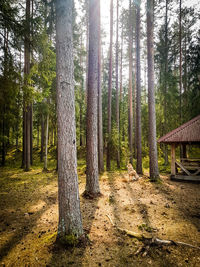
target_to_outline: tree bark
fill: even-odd
[[[150,179],[156,181],[159,177],[158,165],[157,152],[156,129],[156,123],[155,102],[154,77],[154,62],[153,31],[153,27],[154,29],[153,23],[154,5],[153,0],[147,0],[147,40],[148,72],[148,100],[149,122],[149,148],[150,170]]]
[[[6,150],[5,143],[5,105],[4,103],[2,118],[2,134],[3,138],[2,143],[2,166],[5,166]]]
[[[30,71],[30,0],[26,0],[26,30],[25,34],[24,51],[24,67],[25,83],[25,87],[29,86],[28,85],[28,83],[27,76],[29,75]],[[26,98],[26,91],[25,94],[25,126],[25,152],[25,171],[29,171],[30,169],[30,162],[31,158],[30,155],[31,149],[30,138],[31,140],[30,133],[30,124],[31,118],[30,120],[31,113],[31,111],[30,100],[28,99],[28,95]]]
[[[179,105],[181,106],[179,107],[180,113],[180,124],[182,124],[182,0],[179,0],[179,81],[180,93],[180,97],[179,101],[180,101]]]
[[[89,0],[89,54],[88,77],[88,83],[87,106],[87,113],[86,122],[87,126],[86,143],[86,162],[87,166],[86,173],[86,186],[84,194],[92,197],[96,197],[100,193],[98,171],[98,140],[97,133],[98,135],[97,128],[97,105],[98,83],[98,54],[99,40],[98,42],[99,34],[99,20],[97,19],[99,15],[100,1],[98,0]]]
[[[120,61],[120,105],[122,100],[123,83],[123,25],[122,23],[121,38],[121,53],[120,58],[121,56]]]
[[[109,75],[108,94],[108,126],[107,133],[108,131],[107,149],[107,160],[106,164],[107,166],[107,170],[109,171],[111,167],[110,160],[111,162],[111,150],[110,152],[111,146],[111,123],[112,99],[112,61],[112,55],[113,37],[113,0],[111,0],[110,5],[110,49],[109,54],[110,52],[109,59]]]
[[[39,121],[38,119],[37,126],[37,149],[39,149]]]
[[[30,108],[30,165],[33,165],[33,106],[31,103]]]
[[[75,236],[78,238],[83,234],[82,219],[81,217],[77,170],[76,139],[75,114],[74,80],[73,51],[73,20],[72,16],[73,0],[56,0],[56,52],[57,56],[56,61],[57,85],[57,110],[58,132],[58,192],[59,212],[58,239],[66,239],[66,236]]]
[[[118,68],[119,62],[119,43],[118,38],[119,40],[118,34],[119,36],[119,0],[117,0],[117,4],[116,9],[117,9],[116,28],[116,120],[118,140],[117,149],[117,167],[119,170],[120,166],[120,128],[119,119],[120,121],[119,114],[119,86],[118,82],[119,82],[118,76],[118,72],[119,66]]]
[[[134,93],[134,116],[133,120],[134,118],[133,124],[134,122],[134,157],[136,160],[137,154],[137,135],[136,131],[137,132],[136,120],[136,116],[137,110],[136,112],[137,102],[136,100],[137,96],[137,91],[136,76],[136,63],[135,61],[134,68],[134,91],[133,89]],[[135,59],[136,57],[136,52],[135,54]]]
[[[132,100],[133,102],[132,95],[132,80],[133,62],[133,55],[132,51],[133,41],[133,27],[132,23],[133,23],[132,19],[132,15],[131,0],[129,0],[129,89],[128,93],[129,97],[128,110],[128,119],[129,145],[129,151],[130,155],[129,160],[130,158],[130,163],[133,164],[133,107]]]
[[[168,71],[168,49],[169,51],[168,44],[168,0],[166,0],[165,7],[165,64],[164,62],[165,66],[164,85],[164,134],[168,133],[167,132],[167,97],[168,81],[167,77]],[[164,144],[164,165],[167,166],[168,164],[168,148],[167,144]]]
[[[83,99],[82,96],[83,98],[84,84],[83,72],[82,59],[82,54],[80,54],[80,60],[81,76],[82,76],[81,79],[80,94],[79,107],[80,117],[79,115],[80,129],[80,143],[79,143],[81,147],[83,144],[83,101],[82,103]],[[81,36],[80,49],[82,49],[82,33]]]
[[[89,0],[85,0],[86,6],[86,72],[85,87],[85,102],[87,101],[87,97],[88,83],[88,71],[89,49]]]
[[[142,167],[142,135],[141,130],[142,132],[141,125],[141,76],[140,57],[140,24],[141,20],[140,15],[140,0],[139,0],[136,7],[136,50],[136,54],[137,74],[137,95],[136,99],[137,103],[136,108],[136,120],[137,140],[137,167],[136,165],[137,173],[139,174],[143,174]]]
[[[40,162],[43,162],[44,150],[44,133],[45,129],[44,120],[44,116],[42,112],[41,119],[41,145],[40,158]]]
[[[101,49],[101,22],[100,15],[101,17],[100,7],[99,9],[99,13],[98,17],[99,21],[99,29],[98,34],[99,32],[98,42],[99,40],[98,49],[98,155],[99,173],[100,173],[104,172],[104,168],[103,153],[103,131],[102,112],[102,100],[101,75],[102,68],[101,59],[101,54],[102,56]]]
[[[49,125],[49,112],[47,115],[46,126],[46,130],[45,145],[45,157],[44,166],[44,170],[47,171],[47,164],[48,150],[48,139]]]

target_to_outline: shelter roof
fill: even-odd
[[[159,138],[158,142],[161,143],[200,143],[200,115],[198,115],[198,116],[187,122],[163,136],[164,137]]]

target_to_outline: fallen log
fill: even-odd
[[[150,246],[162,246],[181,245],[193,248],[200,250],[200,247],[195,246],[184,242],[179,241],[167,240],[157,238],[148,233],[149,234],[143,234],[136,232],[130,231],[126,229],[120,228],[114,223],[109,215],[107,215],[111,223],[117,230],[137,239],[143,242],[148,248],[148,250]],[[139,254],[140,252],[140,251],[136,253]]]

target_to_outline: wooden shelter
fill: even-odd
[[[189,146],[194,145],[200,148],[200,115],[191,120],[170,132],[165,135],[158,140],[159,143],[163,143],[171,145],[171,179],[185,180],[196,181],[200,181],[200,155],[195,155],[195,158],[188,158],[187,155],[186,146],[189,145]],[[182,158],[180,158],[180,161],[176,160],[176,146],[182,146]]]

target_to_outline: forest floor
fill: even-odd
[[[144,243],[119,231],[112,225],[108,217],[109,216],[117,226],[132,231],[140,233],[148,233],[159,238],[189,243],[195,246],[200,246],[200,184],[185,183],[170,181],[169,176],[162,175],[160,183],[151,183],[145,175],[137,181],[131,182],[128,177],[127,171],[117,172],[106,172],[100,176],[101,197],[95,200],[86,199],[81,196],[81,207],[84,229],[91,242],[85,247],[63,248],[57,247],[55,243],[58,220],[57,185],[57,175],[55,171],[43,172],[40,165],[35,167],[27,173],[20,169],[11,166],[0,169],[0,266],[110,266],[200,266],[200,254],[199,250],[185,246],[151,247],[146,256],[134,254]],[[79,164],[79,180],[80,194],[84,192],[85,180],[84,168]]]

